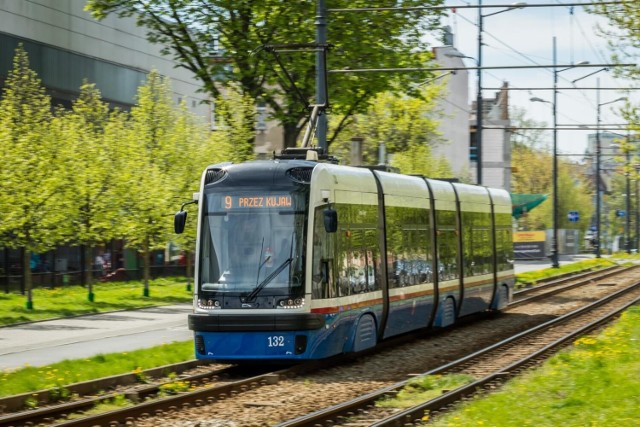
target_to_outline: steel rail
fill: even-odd
[[[66,414],[75,413],[93,408],[98,404],[106,402],[116,397],[124,394],[127,398],[141,399],[158,394],[162,385],[172,382],[172,380],[158,382],[157,384],[131,384],[128,380],[126,385],[131,385],[136,388],[129,391],[115,392],[62,403],[37,409],[12,413],[6,415],[0,416],[0,426],[25,425],[28,423],[36,424],[40,422],[59,418]],[[220,369],[179,378],[178,380],[193,383],[201,381],[210,378],[223,376],[238,368],[234,367],[227,367]]]
[[[559,344],[550,344],[513,364],[481,379],[469,385],[459,388],[427,402],[393,415],[374,425],[379,426],[399,426],[423,417],[425,412],[441,408],[457,401],[475,391],[477,387],[483,386],[498,379],[513,376],[512,372],[516,366],[521,366],[530,362],[544,352],[548,352]],[[374,405],[377,400],[394,395],[405,386],[411,380],[406,380],[349,401],[320,410],[308,415],[281,423],[277,427],[297,427],[306,426],[335,425],[335,421],[349,416]],[[441,374],[468,363],[474,359],[497,350],[514,342],[530,336],[584,314],[602,305],[612,301],[640,287],[640,281],[630,286],[562,316],[531,328],[471,354],[429,371],[420,376]],[[609,314],[569,334],[556,342],[565,342],[575,336],[581,335],[606,321],[616,314]],[[639,301],[637,297],[633,302],[615,310],[611,313],[618,313]]]
[[[514,297],[528,294],[538,292],[537,294],[513,301],[509,305],[506,309],[525,304],[537,300],[541,299],[575,288],[586,285],[594,281],[601,280],[639,267],[635,265],[623,268],[613,267],[605,271],[601,270],[567,278],[552,282],[548,282],[540,286],[537,286],[514,293]],[[562,286],[563,283],[572,281],[578,279],[577,282]]]
[[[545,359],[572,340],[579,336],[583,336],[593,330],[609,322],[630,307],[640,302],[640,296],[636,299],[618,308],[611,311],[603,316],[549,344],[535,352],[519,360],[472,383],[445,394],[437,398],[403,411],[371,425],[372,427],[395,426],[400,426],[409,420],[423,419],[424,415],[456,403],[465,398],[477,393],[488,385],[495,382],[501,382],[514,377],[522,370],[537,360]]]

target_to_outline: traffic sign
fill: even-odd
[[[579,212],[574,210],[572,210],[568,212],[568,220],[571,222],[577,222],[580,218]]]

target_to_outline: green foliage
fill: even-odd
[[[348,164],[352,137],[364,138],[363,157],[363,164],[378,164],[378,149],[383,143],[392,160],[391,165],[399,168],[403,173],[420,174],[431,177],[451,177],[452,173],[447,160],[443,158],[437,159],[432,155],[432,147],[440,143],[445,143],[437,132],[438,114],[435,110],[438,97],[441,92],[442,86],[423,86],[420,90],[418,99],[387,92],[379,94],[366,112],[352,117],[331,117],[335,124],[340,123],[344,130],[334,144],[332,152]]]
[[[594,2],[594,5],[588,9],[590,12],[604,16],[609,22],[611,30],[600,27],[598,29],[601,35],[608,39],[610,47],[611,63],[626,63],[637,64],[640,53],[640,34],[638,31],[638,24],[640,21],[640,3],[633,1],[618,2]],[[636,79],[640,78],[640,71],[636,65],[631,67],[612,67],[612,71],[618,75],[629,77]]]
[[[190,383],[186,381],[182,381],[177,379],[177,375],[174,373],[170,373],[169,376],[170,381],[159,386],[160,394],[163,395],[173,395],[188,391],[190,387]]]
[[[405,387],[396,394],[394,398],[389,398],[376,402],[376,407],[406,408],[411,407],[423,402],[436,398],[442,394],[470,383],[474,381],[474,377],[466,374],[450,374],[448,375],[428,375],[418,377],[409,381]]]
[[[310,2],[267,0],[259,2],[219,0],[90,0],[86,7],[99,20],[111,14],[135,17],[139,25],[149,29],[148,40],[163,46],[163,53],[172,55],[180,64],[194,73],[203,83],[205,90],[217,100],[225,91],[226,82],[239,82],[242,93],[250,97],[254,103],[263,102],[269,107],[271,114],[285,128],[285,146],[293,146],[309,114],[271,55],[260,47],[273,44],[308,43],[315,39],[315,6]],[[424,34],[439,27],[438,17],[444,12],[432,10],[415,10],[410,13],[383,12],[375,13],[336,13],[331,15],[327,30],[329,43],[333,44],[328,61],[329,69],[399,67],[427,67],[430,59],[425,53],[429,50]],[[366,110],[370,102],[377,94],[407,86],[411,82],[429,77],[427,73],[386,73],[330,74],[329,97],[334,112],[349,116]],[[315,52],[282,53],[281,58],[306,103],[313,100],[315,91]],[[352,8],[372,5],[363,0],[335,0],[327,3],[329,8]],[[398,7],[441,5],[442,0],[402,0],[393,3]],[[329,141],[342,129],[338,125]],[[252,129],[254,124],[245,122]]]
[[[126,238],[127,245],[141,252],[145,262],[145,294],[148,294],[149,264],[147,259],[149,251],[162,247],[174,237],[171,218],[178,205],[198,190],[201,173],[207,165],[220,162],[227,156],[233,160],[241,161],[252,157],[251,137],[242,124],[255,119],[248,99],[231,90],[219,108],[229,125],[223,131],[213,134],[203,122],[188,111],[184,104],[177,106],[173,103],[170,82],[153,71],[139,90],[137,104],[129,113],[109,109],[95,85],[85,81],[71,110],[51,109],[51,101],[36,74],[30,69],[26,52],[20,46],[16,51],[13,68],[7,77],[0,102],[0,160],[11,167],[0,168],[0,175],[5,191],[0,192],[0,247],[25,248],[23,260],[28,310],[33,308],[29,262],[31,252],[44,252],[61,244],[84,245],[88,290],[93,295],[91,274],[92,249],[114,238]],[[188,252],[195,248],[195,227],[190,227],[183,237],[176,239]]]
[[[432,178],[450,178],[454,176],[449,163],[446,158],[442,157],[438,158],[433,157],[430,147],[425,144],[420,145],[409,146],[407,150],[394,154],[391,165],[398,168],[402,173],[409,174],[417,174]]]
[[[219,158],[236,163],[254,159],[254,143],[255,135],[254,124],[256,120],[256,114],[253,100],[247,95],[243,95],[240,87],[236,84],[230,84],[224,94],[217,99],[215,104],[216,118],[216,131],[213,135]]]
[[[542,140],[543,136],[541,132],[524,130],[514,138],[512,148],[512,162],[514,166],[511,185],[512,193],[531,194],[548,194],[546,201],[518,220],[518,229],[531,230],[538,230],[549,229],[553,227],[553,156]],[[562,158],[558,158],[557,180],[558,190],[558,228],[578,228],[584,231],[589,225],[588,219],[592,216],[594,208],[592,199],[593,189],[592,185],[583,174],[584,166],[579,164],[572,163]],[[535,126],[540,124],[527,119],[522,111],[516,110],[513,117],[516,122],[514,127],[518,128]],[[574,224],[568,220],[567,213],[571,210],[577,210],[584,220]]]
[[[27,310],[22,306],[23,296],[19,294],[3,294],[0,298],[0,325],[7,325],[24,322],[119,310],[139,308],[177,303],[187,303],[192,301],[192,295],[184,289],[185,278],[166,278],[153,280],[149,283],[155,290],[154,295],[148,298],[142,298],[140,294],[144,284],[138,281],[99,283],[94,286],[94,291],[97,296],[94,302],[87,301],[86,288],[79,286],[72,286],[50,289],[38,288],[33,291],[33,297],[39,301],[37,309]]]
[[[591,259],[563,265],[557,268],[549,268],[521,273],[518,274],[516,278],[516,285],[523,288],[525,285],[534,284],[540,280],[575,272],[586,270],[595,270],[608,267],[615,266],[617,263],[610,259],[600,258]]]
[[[574,349],[563,351],[551,359],[542,368],[510,382],[500,391],[465,404],[458,410],[435,420],[431,425],[456,427],[471,426],[529,426],[549,427],[562,425],[570,427],[587,426],[610,427],[637,425],[640,402],[640,387],[637,380],[640,369],[640,307],[634,306],[624,313],[617,323],[597,336],[587,336],[574,341]]]
[[[52,125],[53,117],[50,110],[50,99],[35,72],[30,70],[26,53],[20,45],[16,51],[12,68],[7,77],[0,102],[0,154],[3,166],[0,170],[0,179],[5,190],[0,193],[0,246],[15,248],[24,247],[29,251],[46,251],[62,240],[63,236],[64,204],[61,195],[66,185],[65,179],[65,165],[58,161],[61,153],[62,143],[59,126]]]
[[[71,384],[93,379],[145,370],[169,364],[181,362],[193,359],[193,341],[165,344],[152,348],[119,353],[103,354],[89,358],[76,360],[67,360],[51,365],[40,367],[25,367],[17,370],[0,372],[0,396],[6,396],[42,390],[48,388],[55,383],[55,387],[66,388]]]

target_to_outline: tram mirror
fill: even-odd
[[[180,234],[183,233],[185,226],[187,215],[187,211],[185,211],[181,210],[175,214],[174,221],[174,229],[176,234]]]
[[[324,217],[324,225],[326,233],[336,233],[338,226],[338,222],[337,211],[329,207],[323,211]]]

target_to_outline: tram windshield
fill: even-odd
[[[268,295],[298,295],[302,292],[303,266],[303,245],[306,197],[302,191],[219,191],[205,192],[201,232],[200,269],[200,292],[209,296],[222,294],[243,296],[243,300],[251,300]]]

